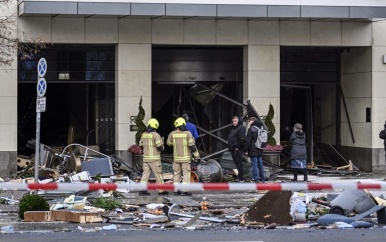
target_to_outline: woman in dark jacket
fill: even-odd
[[[254,182],[259,183],[264,183],[264,169],[262,157],[263,153],[263,150],[259,149],[255,146],[255,143],[257,139],[258,134],[258,130],[257,128],[261,129],[263,126],[262,122],[255,117],[250,117],[249,122],[250,127],[247,132],[247,135],[245,139],[245,146],[244,150],[246,151],[246,155],[250,157],[251,163],[252,173]]]
[[[303,181],[308,181],[307,172],[306,161],[307,157],[306,142],[306,136],[302,129],[302,125],[300,123],[296,123],[294,126],[294,130],[290,137],[289,143],[292,145],[290,160],[291,158],[291,167],[293,170],[294,177],[292,181],[297,181],[297,177],[298,171],[302,171],[304,177]]]
[[[242,162],[243,158],[243,151],[244,141],[246,130],[242,123],[242,119],[241,121],[238,116],[234,116],[232,119],[232,123],[233,127],[229,135],[228,140],[228,147],[231,153],[232,157],[233,160],[238,171],[238,181],[240,182],[244,182],[244,174]]]

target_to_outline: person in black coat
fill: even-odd
[[[307,172],[307,163],[306,161],[307,157],[306,140],[306,136],[302,129],[302,125],[300,123],[296,123],[294,126],[294,130],[290,137],[289,143],[292,145],[290,160],[291,158],[291,167],[293,170],[294,177],[292,181],[297,181],[297,176],[299,170],[303,173],[304,177],[303,181],[308,181]]]
[[[229,135],[228,140],[228,147],[231,153],[233,162],[234,162],[238,171],[238,181],[240,182],[244,182],[244,172],[242,163],[243,157],[243,148],[246,130],[242,123],[242,119],[241,121],[238,116],[233,116],[232,121],[233,127]]]
[[[251,163],[252,173],[254,182],[259,183],[264,183],[264,169],[262,155],[263,157],[263,150],[257,148],[255,145],[258,135],[258,130],[257,128],[261,129],[263,126],[262,122],[255,117],[251,117],[248,122],[250,126],[247,132],[244,149],[246,152],[245,154],[250,157]]]

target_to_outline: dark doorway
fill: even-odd
[[[41,113],[41,128],[40,141],[44,144],[56,148],[64,147],[70,142],[85,145],[98,145],[101,153],[115,154],[115,60],[114,45],[54,45],[33,58],[29,60],[19,61],[18,86],[18,153],[22,155],[29,155],[35,151],[25,147],[27,141],[36,138],[36,96],[37,63],[40,58],[44,57],[47,61],[48,71],[45,77],[47,81],[47,91],[45,95],[47,100],[46,112]],[[70,127],[74,130],[73,137],[69,141],[69,133]]]
[[[313,161],[314,149],[314,142],[321,142],[325,141],[331,144],[338,144],[337,140],[340,136],[338,125],[339,125],[337,112],[339,103],[340,97],[337,88],[340,83],[340,55],[343,48],[323,47],[281,47],[280,74],[281,87],[280,92],[280,106],[281,110],[280,117],[281,128],[280,126],[281,143],[286,143],[293,130],[292,128],[295,123],[301,123],[308,139],[308,151],[309,161]],[[329,128],[331,129],[335,124],[337,132],[334,137],[328,136],[323,133]],[[332,104],[328,106],[326,103]]]
[[[238,46],[232,47],[204,46],[153,46],[152,67],[152,117],[157,118],[160,123],[159,133],[166,138],[171,131],[174,130],[173,124],[175,119],[185,113],[189,114],[191,122],[208,131],[217,130],[214,134],[226,141],[230,128],[216,130],[221,127],[231,123],[232,116],[237,115],[242,116],[245,111],[242,107],[234,104],[195,84],[197,82],[239,102],[242,102],[243,70],[243,47]],[[211,153],[226,148],[226,143],[199,131],[200,137],[196,142],[200,150],[206,153]]]

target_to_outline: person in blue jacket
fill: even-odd
[[[184,118],[186,122],[186,129],[191,132],[191,133],[193,136],[196,141],[198,137],[198,132],[196,127],[193,123],[189,122],[189,116],[187,114],[183,114],[182,116],[183,120]]]

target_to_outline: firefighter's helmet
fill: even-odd
[[[186,124],[185,118],[184,120],[181,116],[180,118],[177,118],[174,123],[174,125],[176,128],[181,126],[185,126]]]
[[[158,129],[159,126],[159,122],[154,118],[153,118],[149,120],[147,125],[155,129]]]

